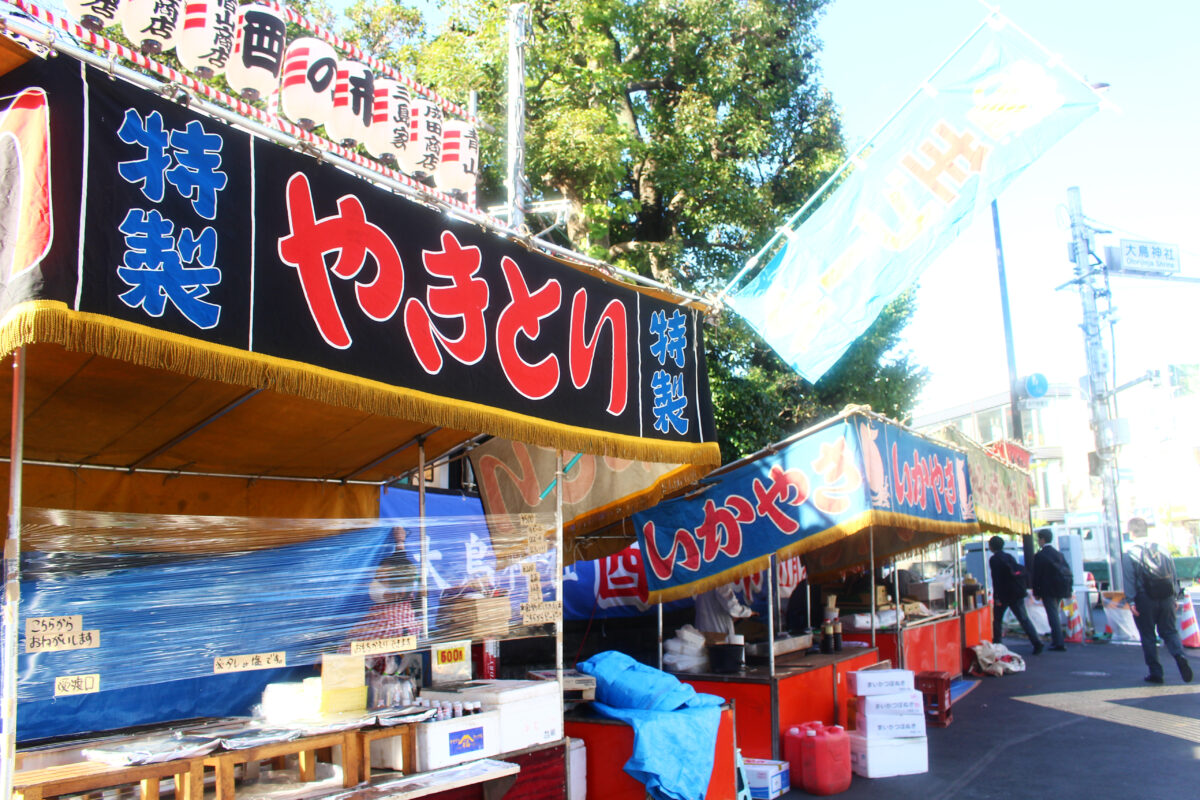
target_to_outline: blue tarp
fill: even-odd
[[[626,655],[615,651],[606,651],[578,664],[578,670],[596,678],[596,699],[591,705],[599,714],[629,724],[634,730],[633,754],[623,769],[644,785],[655,800],[704,800],[712,774],[722,698],[697,692],[671,675],[640,663]]]

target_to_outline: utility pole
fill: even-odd
[[[1110,415],[1108,369],[1109,359],[1101,334],[1100,317],[1097,306],[1097,291],[1093,281],[1095,274],[1089,262],[1089,256],[1093,249],[1093,231],[1083,220],[1079,187],[1071,187],[1068,191],[1068,204],[1072,237],[1072,255],[1075,279],[1082,301],[1084,343],[1088,370],[1089,408],[1102,487],[1103,523],[1110,570],[1110,587],[1117,591],[1123,590],[1122,547],[1117,501],[1115,468],[1116,446],[1114,427]]]
[[[529,5],[525,3],[516,3],[509,7],[508,24],[508,63],[507,86],[508,91],[507,124],[507,161],[508,173],[506,179],[508,210],[508,228],[520,232],[525,224],[525,165],[524,161],[525,139],[525,47],[529,33]]]

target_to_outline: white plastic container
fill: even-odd
[[[865,714],[860,710],[856,716],[856,733],[868,739],[900,738],[909,737],[922,737],[926,735],[926,723],[924,714]]]
[[[568,753],[567,800],[586,800],[587,773],[586,768],[586,748],[584,740],[572,738],[569,742]]]
[[[914,674],[911,670],[893,669],[889,670],[868,670],[852,671],[847,673],[848,686],[851,693],[858,696],[865,696],[897,693],[914,689]]]
[[[858,712],[869,715],[924,715],[923,694],[914,690],[891,694],[866,696],[860,699],[857,705]]]
[[[438,721],[417,724],[416,749],[417,771],[426,771],[500,754],[503,738],[500,732],[499,714],[495,711]],[[397,768],[388,764],[400,764],[399,737],[372,742],[372,763],[387,768]],[[376,749],[373,745],[389,743],[385,748]],[[382,757],[376,762],[377,753]]]
[[[502,753],[560,740],[563,736],[563,720],[562,697],[557,682],[536,680],[476,680],[422,691],[422,698],[430,700],[479,701],[485,710],[496,710],[499,715],[499,731],[502,742]]]
[[[868,778],[877,778],[924,773],[928,771],[928,750],[926,737],[895,738],[887,739],[870,739],[853,732],[849,734],[851,750],[851,769],[857,775]]]

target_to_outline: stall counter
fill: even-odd
[[[899,635],[894,627],[877,629],[875,633],[875,642],[881,659],[888,659],[895,666],[915,672],[930,671],[948,671],[952,678],[961,676],[963,671],[963,634],[961,617],[951,612],[905,623],[901,627]],[[847,641],[870,642],[871,635],[870,631],[847,631],[842,637]]]
[[[746,758],[781,759],[783,735],[789,727],[807,721],[819,720],[827,724],[844,723],[847,692],[845,673],[878,663],[878,653],[876,649],[855,647],[831,655],[795,653],[777,657],[775,675],[772,679],[766,665],[749,667],[736,674],[694,673],[677,673],[680,680],[693,686],[697,691],[718,695],[734,703],[738,747]]]
[[[981,607],[967,610],[963,616],[963,634],[962,669],[965,674],[969,668],[974,655],[971,648],[985,641],[992,642],[992,608],[986,605]]]
[[[623,722],[600,717],[580,710],[565,715],[564,730],[567,737],[583,739],[586,750],[587,796],[607,800],[644,800],[647,796],[645,785],[623,772],[623,768],[633,752],[633,728]],[[705,800],[737,800],[735,751],[734,746],[734,711],[728,704],[722,710],[715,748],[715,758],[713,770]],[[749,755],[742,747],[743,755]]]

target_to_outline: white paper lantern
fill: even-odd
[[[408,150],[406,157],[411,167],[409,173],[420,179],[430,178],[435,174],[441,158],[444,113],[441,107],[421,97],[414,97],[410,107],[410,132]]]
[[[152,55],[159,54],[173,47],[178,33],[181,11],[182,0],[121,0],[118,12],[118,19],[127,38],[144,53]]]
[[[66,0],[65,5],[67,10],[79,23],[82,27],[94,31],[98,31],[110,25],[116,24],[119,0]]]
[[[253,4],[245,4],[239,8],[237,25],[232,53],[225,70],[226,79],[232,89],[246,99],[252,101],[266,97],[277,89],[281,70],[286,41],[286,21],[283,14],[267,7]]]
[[[400,82],[387,78],[380,78],[375,80],[375,92],[372,121],[368,134],[363,143],[369,154],[390,166],[398,167],[399,163],[395,155],[396,141],[406,146],[408,139],[409,92]]]
[[[443,122],[443,142],[440,161],[434,178],[437,188],[463,200],[468,200],[475,189],[479,166],[479,140],[475,127],[464,121],[453,119]]]
[[[237,0],[187,0],[184,6],[182,21],[175,46],[177,56],[185,68],[202,79],[207,80],[224,71],[230,57],[236,32],[238,12]]]
[[[323,40],[311,36],[294,40],[287,48],[283,63],[281,97],[283,114],[306,130],[328,123],[332,117],[333,107],[333,90],[337,74],[338,59],[335,49]]]
[[[374,74],[368,65],[350,60],[339,60],[337,75],[333,91],[333,109],[332,116],[325,126],[327,136],[331,141],[350,147],[366,138],[374,111]]]

